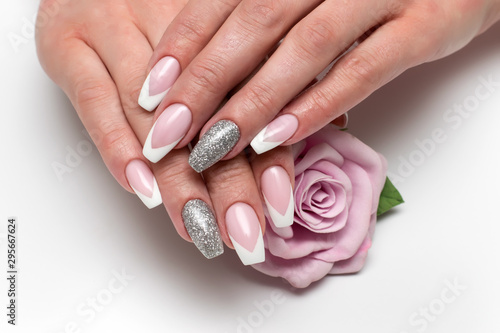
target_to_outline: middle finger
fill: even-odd
[[[214,139],[204,150],[195,148],[190,156],[190,165],[199,172],[223,158],[230,159],[247,146],[250,142],[276,115],[286,105],[296,96],[342,52],[366,31],[386,18],[393,11],[386,6],[393,0],[374,1],[370,2],[332,0],[323,2],[292,28],[276,51],[257,74],[226,104],[224,108],[210,119],[204,126],[201,133],[207,132],[221,120],[228,120],[233,122],[239,130],[239,140],[225,151],[226,154],[215,154],[214,148],[221,143]],[[262,145],[268,146],[274,143],[284,143],[300,126],[299,121],[292,114],[281,117],[267,129],[263,136]],[[314,120],[320,123],[326,120],[319,118]],[[199,142],[204,143],[203,135]],[[309,117],[316,117],[312,113]]]
[[[208,44],[184,70],[163,100],[156,112],[155,117],[157,123],[168,122],[168,117],[161,117],[162,113],[172,104],[181,104],[187,107],[192,113],[192,118],[187,129],[181,135],[177,147],[182,147],[188,144],[198,133],[200,129],[206,122],[229,91],[251,73],[295,22],[312,10],[321,0],[308,1],[293,0],[289,1],[263,0],[256,1],[252,0],[241,2]],[[145,147],[146,156],[153,162],[157,161],[157,156],[149,156],[148,151],[152,151],[151,147]],[[170,151],[170,146],[164,153],[165,155]],[[155,132],[155,126],[151,131]]]

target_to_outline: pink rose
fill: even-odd
[[[331,124],[310,137],[294,145],[295,167],[295,222],[291,227],[275,228],[273,224],[268,222],[265,235],[266,261],[252,267],[268,275],[282,277],[289,281],[294,287],[303,288],[329,274],[357,273],[363,267],[375,228],[379,198],[386,179],[387,164],[384,157],[347,132],[340,131]]]

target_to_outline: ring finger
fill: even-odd
[[[205,185],[201,176],[187,167],[187,157],[190,151],[186,148],[177,151],[159,164],[154,165],[153,170],[166,209],[179,235],[188,241],[192,240],[201,252],[208,258],[212,258],[223,253],[223,243],[214,216],[210,215],[212,203]],[[98,34],[92,34],[95,38],[89,42],[96,50],[109,71],[120,93],[120,97],[123,110],[141,145],[146,141],[148,130],[153,120],[153,115],[145,112],[136,104],[136,98],[141,87],[147,61],[152,54],[152,50],[145,36],[132,24],[128,25],[120,25],[119,30],[105,29]],[[141,188],[147,188],[148,177],[134,177]],[[134,46],[134,52],[129,51],[130,44]],[[142,167],[149,168],[142,160]],[[101,118],[106,118],[106,114],[101,114]],[[138,163],[134,160],[128,164]]]

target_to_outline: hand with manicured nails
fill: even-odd
[[[263,204],[267,199],[269,209],[277,210],[276,225],[289,225],[293,222],[288,213],[289,207],[276,198],[290,193],[294,177],[291,150],[287,147],[251,159],[251,164],[244,152],[204,172],[203,177],[188,166],[189,149],[185,147],[173,151],[158,163],[152,165],[143,155],[143,146],[147,141],[153,148],[165,145],[174,146],[191,115],[185,106],[173,103],[164,114],[172,117],[164,124],[156,124],[163,136],[149,138],[148,134],[154,122],[154,114],[146,111],[137,104],[143,83],[147,76],[147,64],[169,23],[184,6],[186,1],[164,0],[91,0],[87,1],[71,1],[59,7],[57,14],[37,31],[37,48],[41,63],[47,73],[66,93],[98,148],[107,167],[120,184],[127,190],[136,193],[150,209],[163,203],[179,234],[188,241],[192,240],[206,257],[211,258],[223,253],[222,241],[237,251],[244,264],[252,264],[264,261],[264,248],[262,240],[265,224]],[[148,94],[158,95],[175,81],[180,69],[174,60],[167,59],[159,63],[161,68],[154,79],[150,75]],[[40,11],[52,12],[53,0],[42,0]],[[162,79],[165,71],[171,76],[167,81]],[[175,44],[189,43],[187,39]]]
[[[237,155],[249,144],[260,154],[282,144],[289,145],[302,140],[354,106],[380,87],[411,67],[444,57],[458,50],[497,21],[500,15],[500,0],[378,0],[374,1],[314,0],[190,0],[166,31],[150,62],[151,75],[145,85],[139,103],[148,110],[154,110],[157,105],[155,126],[151,129],[152,142],[144,147],[145,156],[153,162],[159,160],[175,146],[184,147],[201,133],[200,141],[190,155],[189,163],[199,173],[223,158],[229,159]],[[251,73],[274,50],[270,58],[242,88],[214,115],[216,108],[229,91]],[[300,94],[309,83],[356,42],[360,43],[335,63],[324,79]],[[162,140],[165,130],[177,127],[175,140]]]

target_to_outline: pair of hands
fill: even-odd
[[[350,109],[377,89],[407,69],[422,63],[441,58],[458,50],[497,21],[500,15],[500,0],[379,0],[370,2],[333,0],[324,1],[278,0],[149,0],[92,0],[84,1],[42,0],[40,5],[37,44],[40,61],[46,72],[67,94],[99,150],[110,172],[125,189],[137,192],[139,185],[131,187],[131,183],[145,181],[150,166],[155,178],[164,204],[179,234],[186,240],[191,240],[182,218],[182,208],[191,199],[201,199],[213,209],[224,243],[233,248],[228,232],[234,225],[227,213],[236,203],[245,203],[255,212],[253,219],[264,230],[263,198],[273,196],[283,181],[278,175],[285,173],[292,188],[294,183],[293,160],[290,145],[315,132]],[[189,150],[186,146],[200,134],[204,134],[220,120],[229,120],[238,126],[239,137],[226,156],[214,166],[203,170],[203,176],[188,166]],[[148,113],[137,103],[147,74],[165,57],[171,56],[180,73],[167,75],[172,81],[155,113]],[[162,114],[170,117],[163,124],[181,137],[167,143],[177,147],[156,163],[149,163],[142,151],[152,127]],[[275,144],[283,145],[249,160],[243,150],[250,142],[256,150],[265,151],[274,145],[263,145],[261,131],[275,119]],[[322,81],[311,85],[316,77],[357,40],[360,44],[337,61]],[[190,116],[175,128],[177,109],[187,109]],[[214,112],[232,89],[234,94],[218,113]],[[263,60],[272,52],[269,60],[262,65]],[[270,177],[262,175],[272,169]]]

